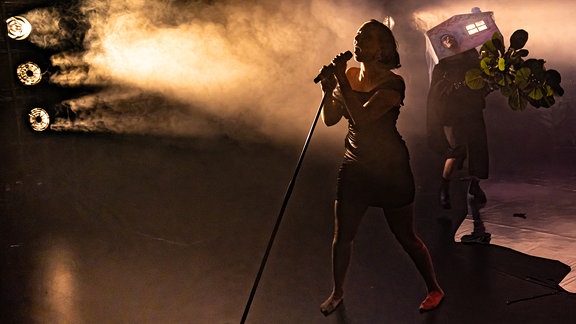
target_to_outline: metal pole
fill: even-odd
[[[247,303],[241,320],[241,324],[245,323],[252,302],[262,275],[270,252],[280,225],[284,213],[289,199],[293,190],[297,176],[301,167],[303,160],[311,139],[314,130],[320,115],[326,96],[327,95],[323,94],[322,100],[312,124],[302,150],[297,164],[292,178],[289,184],[279,213],[268,243],[265,253],[261,262],[260,267],[255,280]]]

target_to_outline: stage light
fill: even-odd
[[[23,84],[28,86],[37,84],[41,81],[42,77],[42,73],[40,67],[36,64],[32,62],[28,62],[21,64],[17,67],[16,71],[18,78]]]
[[[13,39],[17,40],[21,40],[26,39],[29,35],[32,29],[31,25],[26,18],[19,16],[9,17],[6,21],[7,25],[8,36]]]
[[[48,113],[45,109],[41,108],[34,108],[30,111],[29,116],[29,123],[33,130],[40,132],[45,130],[49,127],[50,123],[50,117]]]
[[[388,27],[392,30],[395,24],[395,23],[394,19],[390,16],[386,16],[383,20],[382,22]]]

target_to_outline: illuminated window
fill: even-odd
[[[469,35],[472,35],[484,30],[485,30],[488,28],[483,20],[482,20],[472,24],[466,26],[466,30],[467,30]]]

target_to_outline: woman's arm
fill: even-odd
[[[337,81],[334,75],[329,76],[331,77],[322,78],[321,83],[324,99],[323,106],[321,112],[321,116],[324,123],[328,126],[332,126],[336,124],[340,121],[343,116],[344,108],[342,103],[335,98],[334,90],[336,89]],[[322,71],[329,67],[324,67]]]
[[[377,90],[367,102],[362,104],[354,92],[351,86],[347,75],[350,74],[350,68],[344,75],[337,73],[336,74],[345,103],[345,107],[349,113],[351,122],[356,125],[360,125],[372,122],[378,119],[392,109],[393,107],[401,105],[401,94],[397,91],[390,89],[383,89]]]
[[[343,111],[344,107],[340,102],[333,97],[332,93],[326,93],[325,96],[327,96],[324,103],[321,113],[322,121],[328,126],[332,126],[336,124],[340,121],[343,116]]]

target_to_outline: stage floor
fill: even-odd
[[[170,139],[104,134],[58,134],[24,134],[18,141],[5,141],[2,147],[1,246],[2,323],[239,323],[242,316],[299,155],[299,149],[268,144],[240,143],[226,139]],[[510,172],[496,162],[492,178],[484,183],[489,202],[481,212],[493,237],[491,245],[459,244],[459,235],[469,230],[463,189],[466,183],[454,185],[454,209],[445,212],[437,204],[437,165],[409,139],[418,188],[416,204],[416,227],[429,247],[447,297],[439,309],[420,315],[417,307],[427,292],[412,263],[392,237],[379,209],[369,209],[358,233],[343,306],[329,318],[322,315],[318,307],[331,291],[330,248],[333,229],[332,200],[341,150],[313,141],[300,172],[245,322],[249,323],[575,323],[576,315],[573,274],[575,243],[574,171],[570,153],[563,163],[532,165]],[[522,212],[526,218],[512,216]]]
[[[569,266],[573,269],[560,283],[561,288],[576,294],[576,227],[573,222],[576,214],[576,185],[572,179],[554,179],[539,177],[532,178],[499,180],[485,182],[484,189],[490,194],[490,202],[481,212],[481,217],[488,232],[492,234],[491,244],[504,246],[526,254],[557,260]],[[468,215],[467,219],[463,222],[455,236],[455,241],[460,241],[462,235],[471,233],[473,229],[472,215]]]

